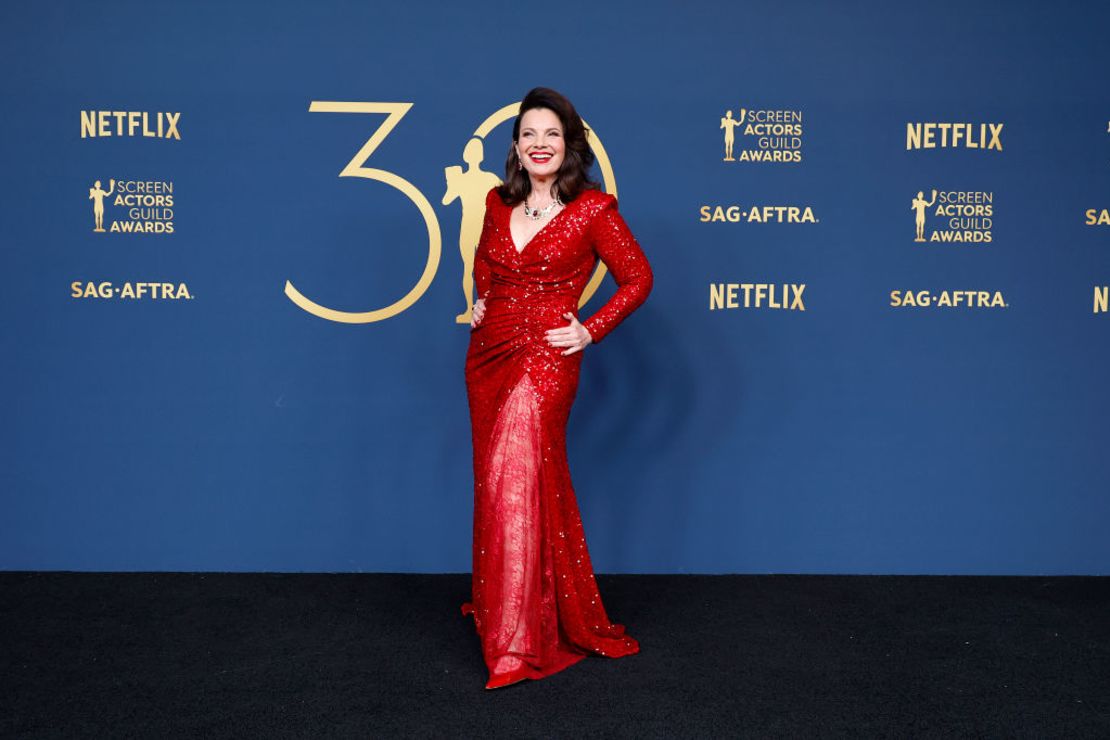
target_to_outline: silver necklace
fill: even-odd
[[[524,214],[529,218],[533,220],[539,220],[549,214],[554,207],[563,204],[557,193],[554,200],[541,209],[534,209],[530,208],[526,199],[524,203]]]

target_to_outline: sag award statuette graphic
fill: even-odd
[[[721,119],[719,129],[724,131],[724,162],[735,162],[795,163],[802,161],[802,112],[794,110],[757,110],[741,107],[739,111],[739,118],[733,118],[733,112],[730,108]],[[733,155],[738,127],[743,138],[739,156]]]
[[[97,180],[89,190],[89,199],[94,201],[93,205],[94,219],[94,232],[106,232],[103,227],[104,205],[104,199],[112,194],[115,188],[115,180],[111,178],[109,190],[105,192],[101,187],[101,181]]]
[[[119,180],[111,178],[108,190],[104,190],[99,179],[89,189],[88,199],[93,201],[94,233],[156,234],[165,235],[174,233],[174,183],[170,181],[153,181]],[[105,199],[109,199],[116,217],[112,219],[108,228],[104,227]]]
[[[924,234],[925,218],[926,209],[933,206],[936,200],[937,192],[934,188],[930,201],[924,201],[923,192],[919,191],[916,198],[913,199],[911,208],[915,211],[915,225],[916,231],[915,242],[925,242]]]
[[[438,270],[442,247],[440,223],[428,199],[409,181],[392,172],[366,166],[368,160],[412,107],[413,103],[390,103],[347,101],[311,101],[309,112],[379,114],[387,116],[340,171],[338,177],[357,177],[381,182],[398,190],[413,202],[422,218],[427,235],[427,255],[422,273],[406,294],[390,305],[362,311],[346,311],[330,308],[306,296],[288,279],[283,290],[288,299],[308,313],[327,320],[346,323],[370,323],[391,318],[411,307],[428,289]],[[452,165],[445,168],[446,188],[440,204],[449,205],[457,199],[462,207],[458,240],[460,255],[462,298],[460,305],[466,307],[453,318],[457,324],[469,324],[474,302],[472,272],[475,252],[483,224],[486,192],[501,181],[494,173],[481,170],[485,139],[495,127],[518,116],[520,101],[502,107],[479,125],[463,148],[462,158],[467,167]],[[601,172],[606,191],[615,196],[617,191],[612,166],[603,145],[587,124],[588,138]],[[593,295],[606,273],[605,264],[600,261],[583,293],[578,306],[584,305]]]
[[[483,171],[480,166],[484,158],[484,147],[482,139],[476,137],[469,140],[463,149],[463,160],[467,166],[465,170],[459,165],[448,166],[445,171],[446,189],[441,204],[447,206],[459,199],[462,213],[459,232],[458,245],[462,262],[462,290],[466,305],[466,309],[455,317],[456,322],[469,324],[475,298],[474,294],[473,268],[476,249],[483,225],[486,193],[501,182],[500,178],[492,172]]]
[[[724,136],[725,154],[724,161],[734,162],[733,151],[735,136],[734,129],[742,125],[746,113],[745,109],[741,108],[739,120],[732,118],[732,110],[726,111],[726,116],[721,119],[720,128],[724,130]]]
[[[992,192],[978,191],[940,191],[932,189],[930,198],[926,200],[923,191],[919,191],[910,203],[915,215],[915,242],[922,243],[929,242],[940,243],[977,244],[991,243],[993,239],[992,230],[994,223],[994,196]],[[930,214],[934,219],[934,226],[926,232],[926,219]]]

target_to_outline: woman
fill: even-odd
[[[475,484],[472,601],[463,604],[462,613],[473,615],[490,676],[486,689],[551,675],[594,653],[615,658],[639,652],[638,642],[607,618],[594,577],[566,457],[565,428],[576,392],[583,348],[599,342],[646,299],[654,281],[650,265],[617,209],[617,201],[587,178],[594,159],[584,126],[570,101],[552,89],[535,88],[522,100],[506,165],[507,181],[487,192],[485,220],[473,263],[476,291],[465,371],[472,426]],[[577,317],[578,301],[600,257],[619,285],[614,297],[582,324]]]

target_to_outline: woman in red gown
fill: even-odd
[[[647,259],[618,211],[616,199],[587,178],[593,159],[585,128],[570,102],[554,90],[536,87],[523,99],[514,127],[505,183],[488,191],[484,223],[474,262],[476,293],[465,372],[471,418],[475,483],[472,600],[462,605],[463,615],[472,613],[490,677],[486,689],[553,674],[592,654],[614,658],[637,653],[638,642],[607,617],[596,583],[568,467],[564,432],[577,388],[583,348],[599,342],[648,297],[654,278]],[[577,319],[578,301],[600,258],[619,286],[609,301],[583,323]]]

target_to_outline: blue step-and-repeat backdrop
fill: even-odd
[[[588,348],[568,434],[569,458],[594,563],[599,572],[1098,574],[1110,573],[1110,43],[1110,6],[1101,2],[568,2],[564,3],[180,2],[9,3],[0,8],[3,291],[4,461],[0,475],[0,569],[469,572],[473,486],[463,364],[469,335],[463,282],[486,189],[503,174],[516,105],[531,86],[551,86],[571,98],[596,140],[597,171],[655,268],[655,291],[605,342]],[[581,310],[590,316],[614,291],[613,277],[599,273]]]

